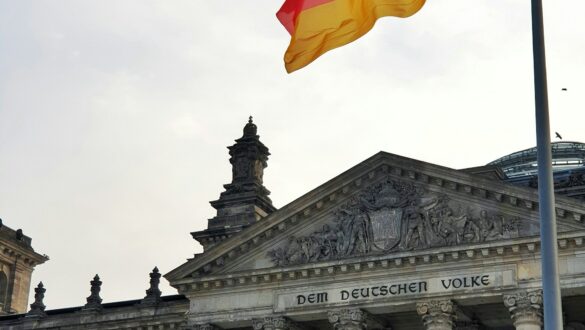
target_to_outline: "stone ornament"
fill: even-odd
[[[426,330],[435,330],[452,329],[455,324],[457,307],[451,300],[430,300],[417,303],[417,313],[421,316]]]
[[[530,324],[542,326],[543,315],[542,312],[542,304],[543,300],[542,295],[542,290],[538,289],[539,290],[527,291],[518,291],[511,294],[507,294],[503,296],[504,304],[509,310],[512,320],[516,326],[520,324]]]
[[[334,311],[328,311],[328,317],[329,321],[333,326],[335,330],[361,330],[367,328],[367,322],[370,318],[370,314],[358,308],[348,308]]]
[[[300,329],[295,323],[287,318],[280,316],[275,317],[266,317],[262,319],[253,319],[253,329],[256,330],[296,330]]]
[[[415,250],[472,243],[478,243],[495,240],[518,237],[521,223],[518,218],[506,219],[502,214],[491,213],[485,210],[451,201],[447,195],[427,192],[422,186],[387,178],[381,182],[368,187],[333,212],[333,222],[324,225],[322,229],[310,235],[301,237],[290,237],[287,245],[269,251],[268,255],[276,266],[283,266],[339,259],[375,253]]]
[[[42,282],[40,282],[35,290],[35,299],[34,303],[30,305],[30,310],[27,314],[27,316],[31,316],[42,317],[46,316],[45,309],[46,307],[43,302],[44,296],[46,290],[44,287]]]
[[[161,297],[162,293],[159,288],[161,274],[156,266],[150,274],[150,288],[146,292],[146,296],[143,298],[142,303],[149,304],[157,304],[161,301]]]
[[[102,281],[101,283],[99,276],[96,274],[92,281],[90,282],[91,286],[91,290],[90,288],[91,293],[89,297],[86,298],[87,302],[83,309],[86,310],[99,310],[103,309],[101,304],[102,300],[99,294],[101,290]]]

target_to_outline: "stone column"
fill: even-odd
[[[300,328],[293,322],[289,319],[285,317],[279,316],[274,317],[265,317],[261,319],[253,319],[253,329],[256,330],[295,330]]]
[[[358,308],[346,308],[342,309],[328,312],[328,317],[329,321],[333,326],[335,330],[363,330],[367,329],[367,322],[370,314]]]
[[[450,300],[430,300],[417,303],[417,312],[422,318],[426,330],[450,330],[454,329],[456,318],[456,314],[457,306]]]
[[[508,308],[514,325],[517,330],[540,330],[543,324],[542,305],[542,290],[536,290],[530,291],[524,290],[522,291],[518,291],[511,294],[507,294],[503,296],[505,306]]]

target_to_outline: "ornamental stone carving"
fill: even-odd
[[[431,300],[417,303],[417,312],[422,318],[426,330],[442,330],[453,329],[455,324],[457,307],[451,300]]]
[[[46,307],[43,302],[44,297],[46,290],[42,282],[41,281],[35,289],[35,297],[34,295],[35,301],[30,305],[30,309],[28,313],[27,312],[27,317],[42,317],[46,316],[45,309]]]
[[[532,330],[533,329],[541,329],[543,317],[542,310],[542,290],[534,290],[532,291],[518,291],[514,293],[505,295],[503,297],[505,306],[509,309],[514,326],[518,329]]]
[[[368,187],[333,212],[333,221],[324,225],[322,229],[307,236],[299,237],[290,237],[286,245],[269,251],[268,255],[277,266],[281,266],[339,259],[367,254],[430,248],[444,246],[450,246],[468,243],[477,243],[507,238],[518,237],[521,224],[519,218],[505,218],[502,214],[494,213],[472,206],[466,206],[450,200],[447,195],[427,192],[422,186],[387,178],[382,182]]]
[[[345,308],[347,309],[342,309],[328,312],[328,317],[329,321],[333,326],[335,330],[358,330],[367,329],[367,323],[370,318],[370,314],[358,308]]]
[[[292,321],[287,318],[280,316],[275,317],[266,317],[262,319],[253,319],[253,329],[256,330],[299,330],[300,328]]]

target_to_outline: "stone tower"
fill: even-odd
[[[235,141],[236,143],[228,148],[232,167],[232,182],[224,185],[225,191],[220,194],[220,199],[209,202],[217,211],[217,215],[213,218],[208,220],[208,229],[190,234],[203,245],[204,249],[208,248],[238,232],[276,210],[268,196],[270,192],[263,186],[263,172],[267,165],[267,161],[270,154],[267,147],[260,141],[257,132],[257,127],[250,118],[243,130],[243,136]]]

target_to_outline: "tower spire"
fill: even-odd
[[[261,142],[257,133],[257,127],[251,115],[243,129],[243,136],[235,140],[235,144],[228,147],[232,169],[232,182],[224,185],[225,191],[220,194],[220,199],[209,202],[217,211],[217,215],[213,218],[208,220],[208,228],[203,231],[191,233],[193,237],[201,243],[206,249],[239,231],[276,210],[269,197],[270,191],[263,186],[263,178],[264,170],[267,166],[267,161],[270,154],[268,148]]]

